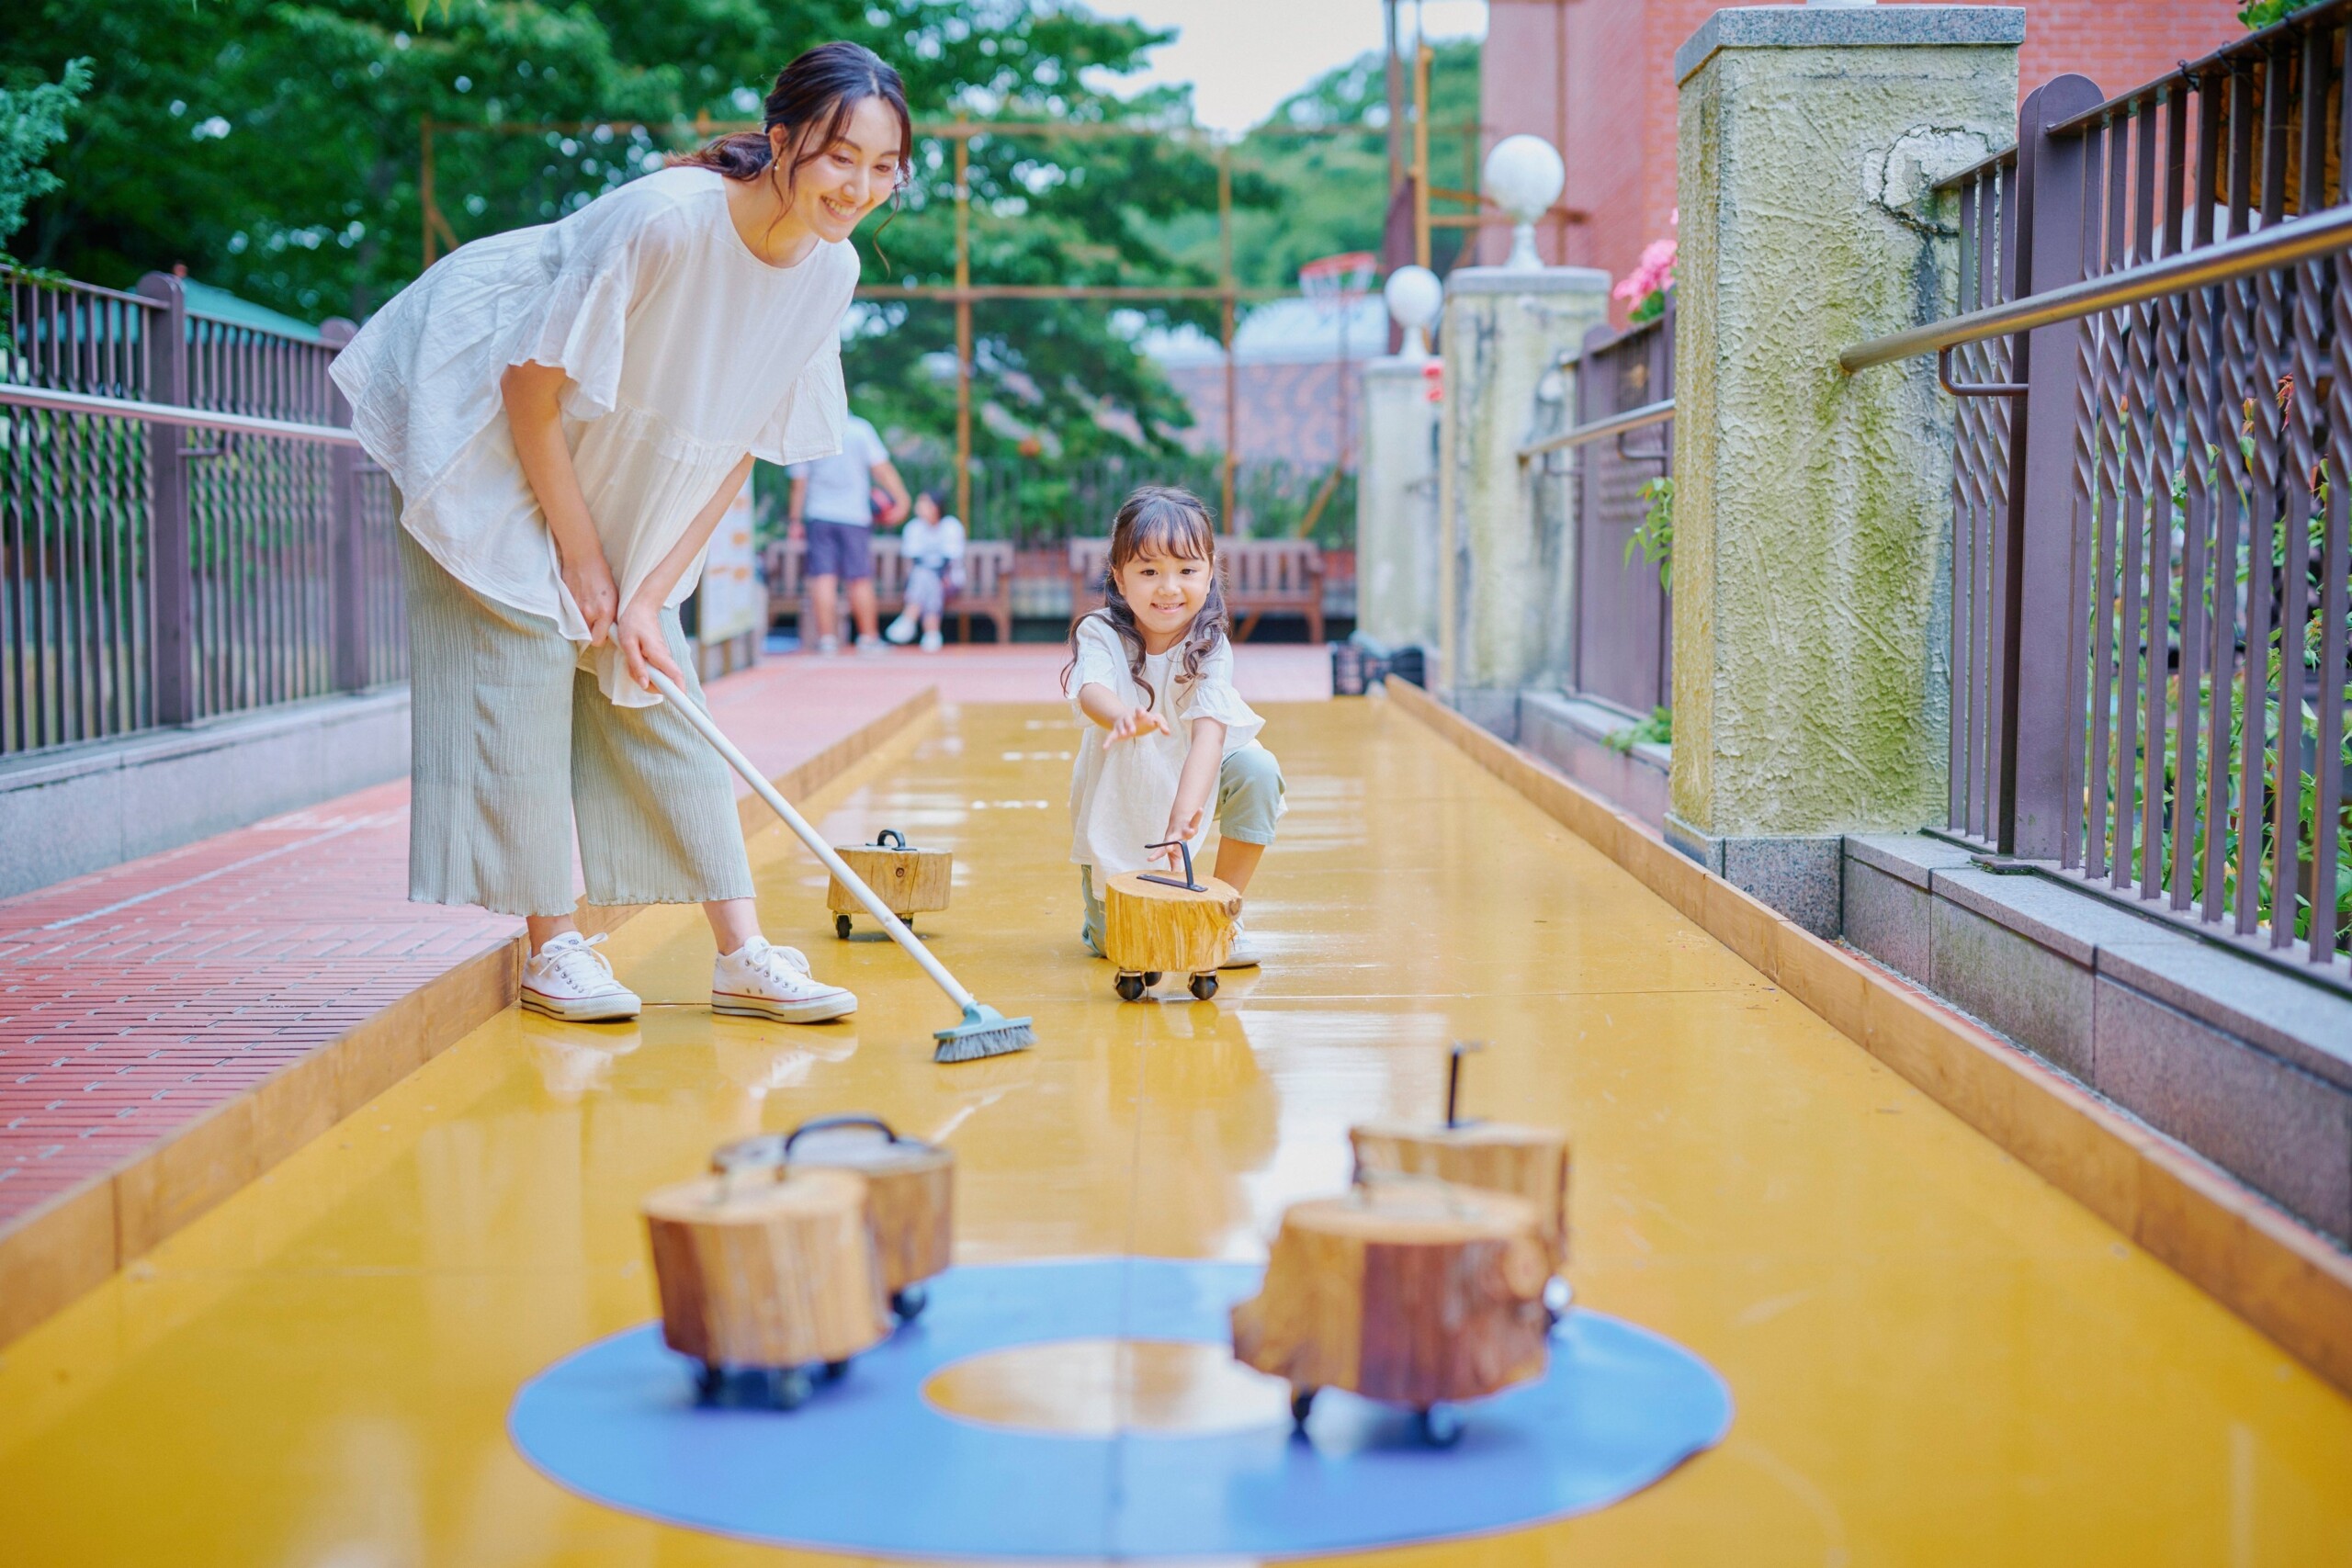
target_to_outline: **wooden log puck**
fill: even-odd
[[[785,1368],[843,1360],[875,1344],[890,1331],[880,1272],[866,1218],[866,1180],[851,1170],[813,1168],[775,1177],[765,1172],[705,1178],[657,1190],[643,1201],[662,1309],[665,1344],[713,1366]]]
[[[1543,1373],[1550,1319],[1540,1300],[1549,1269],[1534,1209],[1521,1198],[1430,1181],[1376,1181],[1342,1197],[1301,1202],[1285,1212],[1259,1295],[1230,1311],[1236,1358],[1306,1393],[1330,1386],[1423,1411],[1436,1404],[1478,1398]]]
[[[1146,872],[1114,874],[1104,886],[1105,955],[1124,973],[1211,974],[1229,956],[1235,924],[1242,909],[1241,895],[1215,877],[1202,878],[1202,892],[1146,881]]]
[[[823,1118],[806,1123],[784,1139],[780,1152],[789,1170],[835,1168],[855,1170],[866,1181],[866,1211],[886,1295],[895,1300],[909,1287],[946,1270],[952,1261],[955,1157],[949,1149],[898,1134],[877,1117],[856,1115]]]
[[[887,830],[880,836],[884,842],[833,846],[844,863],[874,890],[885,906],[903,919],[917,913],[948,908],[954,855],[951,851],[909,847],[895,830]],[[865,906],[836,878],[829,880],[827,908],[833,914],[865,915]]]
[[[1572,1156],[1566,1134],[1556,1130],[1498,1122],[1474,1122],[1450,1126],[1385,1122],[1352,1127],[1349,1134],[1358,1171],[1432,1178],[1453,1184],[1510,1194],[1526,1200],[1535,1211],[1550,1260],[1555,1270],[1566,1266],[1568,1253],[1567,1201]]]

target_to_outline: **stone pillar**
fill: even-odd
[[[1835,361],[1849,344],[1951,312],[1957,283],[1955,217],[1931,187],[2012,139],[2024,11],[2010,7],[1909,5],[1858,7],[1773,6],[1719,10],[1677,51],[1679,229],[1676,367],[1673,737],[1669,837],[1679,848],[1820,933],[1840,930],[1840,835],[1939,823],[1945,801],[1952,410],[1929,356],[1847,376]]]
[[[1529,685],[1555,684],[1571,650],[1572,571],[1569,485],[1552,465],[1519,463],[1521,446],[1565,427],[1573,408],[1573,367],[1587,329],[1606,320],[1609,275],[1592,268],[1468,267],[1448,276],[1441,342],[1444,377],[1441,423],[1439,618],[1441,667],[1432,682],[1464,714],[1508,735],[1513,731],[1518,691]]]
[[[1363,442],[1358,475],[1357,564],[1357,626],[1366,637],[1387,648],[1416,646],[1430,650],[1437,642],[1438,527],[1436,485],[1439,409],[1427,394],[1435,360],[1385,355],[1367,362],[1361,374]]]

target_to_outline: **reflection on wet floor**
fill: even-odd
[[[632,1030],[502,1016],[0,1358],[0,1558],[34,1563],[707,1563],[809,1560],[628,1517],[564,1494],[522,1462],[503,1427],[515,1387],[554,1359],[653,1314],[638,1197],[697,1171],[718,1142],[840,1110],[869,1110],[958,1154],[958,1258],[973,1262],[1110,1253],[1258,1259],[1283,1206],[1345,1183],[1351,1122],[1438,1115],[1449,1039],[1487,1040],[1469,1069],[1466,1112],[1565,1125],[1575,1144],[1573,1266],[1580,1301],[1673,1337],[1724,1373],[1737,1403],[1729,1440],[1623,1505],[1514,1535],[1389,1553],[1416,1563],[2352,1562],[2352,1404],[1894,1077],[1608,863],[1401,715],[1369,700],[1271,709],[1267,740],[1283,759],[1290,805],[1249,914],[1269,964],[1199,1004],[1180,990],[1126,1005],[1076,945],[1080,895],[1062,808],[1072,727],[1060,710],[962,705],[813,803],[837,842],[892,826],[957,854],[953,907],[921,922],[982,998],[1036,1017],[1037,1051],[944,1069],[929,1059],[941,998],[889,945],[833,938],[820,873],[775,829],[753,842],[766,926],[864,998],[846,1023],[791,1029],[707,1013],[708,933],[693,909],[640,915],[610,945],[620,976],[654,1004]],[[1141,1372],[1098,1350],[1066,1359],[1059,1389],[1023,1366],[1015,1401],[970,1371],[957,1408],[1042,1402],[1023,1422],[1102,1421],[1105,1410],[1227,1410],[1234,1391],[1193,1354],[1151,1352]]]

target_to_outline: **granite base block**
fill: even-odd
[[[2103,976],[2096,983],[2094,1087],[2156,1128],[2187,1144],[2339,1243],[2352,1244],[2352,1097],[2324,1080],[2288,1066],[2128,987]]]
[[[1945,897],[1931,899],[1932,944],[1930,988],[2063,1070],[2086,1082],[2093,1077],[2092,973],[2089,968]]]
[[[1928,985],[1931,976],[1930,895],[1925,888],[1849,856],[1844,862],[1842,900],[1845,941],[1909,978]]]
[[[1671,846],[1818,936],[1834,941],[1842,935],[1843,836],[1741,837],[1708,835],[1669,811],[1665,819],[1664,834]]]

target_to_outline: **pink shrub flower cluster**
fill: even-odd
[[[1678,242],[1671,236],[1651,242],[1643,251],[1634,270],[1612,288],[1612,298],[1633,305],[1632,317],[1636,322],[1651,319],[1663,312],[1665,291],[1673,285]],[[1679,209],[1669,215],[1669,222],[1679,224]]]

